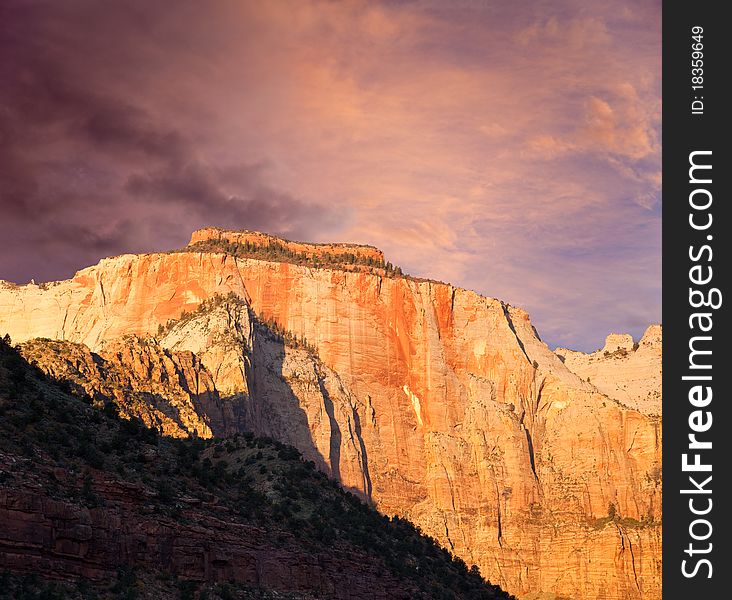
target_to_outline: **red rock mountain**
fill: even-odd
[[[128,409],[173,435],[221,435],[245,429],[295,445],[347,488],[358,491],[384,513],[407,517],[509,592],[528,598],[624,599],[661,598],[661,424],[658,417],[620,403],[608,385],[598,388],[574,372],[540,340],[525,311],[448,284],[406,277],[383,262],[383,254],[370,247],[296,244],[257,234],[208,229],[194,233],[191,246],[176,253],[114,256],[79,272],[69,281],[20,286],[0,282],[0,334],[7,332],[16,343],[45,337],[69,343],[34,355],[44,370],[66,376],[94,393],[113,396],[121,378],[139,401]],[[268,321],[284,332],[280,339],[258,334],[257,323]],[[34,358],[33,343],[25,345],[24,355]]]

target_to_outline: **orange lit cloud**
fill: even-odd
[[[59,278],[107,253],[161,249],[184,244],[191,229],[205,224],[260,229],[316,241],[337,240],[376,244],[410,273],[449,281],[526,307],[549,342],[592,349],[610,329],[637,333],[660,316],[660,2],[380,2],[326,0],[255,2],[123,2],[105,6],[83,1],[10,6],[0,50],[14,59],[1,67],[3,80],[19,82],[7,95],[0,118],[4,171],[2,235],[13,250],[0,258],[0,279]]]

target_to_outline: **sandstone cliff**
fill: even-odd
[[[264,320],[271,320],[314,348],[322,368],[286,348],[273,351],[246,377],[234,367],[257,356],[256,344],[244,352],[223,349],[208,332],[226,335],[232,325],[163,336],[158,343],[172,351],[190,351],[205,365],[219,394],[246,397],[243,423],[256,432],[285,436],[305,452],[320,454],[320,464],[349,488],[358,491],[384,513],[406,516],[501,586],[516,594],[546,592],[572,598],[660,598],[660,475],[661,445],[659,420],[620,404],[577,375],[539,340],[525,311],[450,285],[370,272],[308,266],[196,251],[193,247],[186,253],[118,256],[81,271],[72,280],[41,286],[0,285],[0,332],[8,331],[15,342],[42,336],[84,344],[102,356],[108,343],[126,335],[156,335],[160,326],[218,294],[237,294]],[[280,392],[262,377],[287,383]]]
[[[568,368],[582,378],[590,382],[600,391],[630,407],[647,414],[661,415],[662,347],[662,329],[660,325],[650,325],[637,345],[631,336],[626,334],[609,334],[603,348],[593,353],[587,354],[558,347],[555,352],[561,357]]]

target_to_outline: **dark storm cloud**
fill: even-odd
[[[180,36],[158,36],[155,31],[174,11],[190,11],[193,3],[107,3],[74,1],[70,2],[9,2],[0,9],[0,81],[0,236],[4,245],[0,260],[0,279],[23,281],[61,278],[107,255],[131,251],[161,250],[184,245],[193,229],[208,225],[236,228],[255,228],[306,238],[310,228],[331,218],[322,207],[300,200],[270,184],[261,159],[254,163],[214,160],[196,143],[197,132],[181,131],[158,95],[159,89],[140,82],[158,80],[162,90],[168,71],[159,58],[189,51]]]
[[[250,227],[282,230],[294,219],[307,221],[311,208],[288,195],[271,189],[261,183],[263,167],[256,165],[244,165],[222,168],[205,166],[194,161],[173,161],[162,169],[130,176],[125,185],[125,189],[130,195],[162,203],[174,203],[213,219],[211,225],[222,225],[246,218]],[[229,194],[224,190],[236,190],[236,195]]]

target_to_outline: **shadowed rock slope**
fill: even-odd
[[[89,598],[338,598],[389,599],[432,598],[509,599],[509,595],[491,585],[405,521],[378,514],[305,461],[294,447],[248,434],[220,441],[162,438],[135,418],[122,420],[117,414],[118,396],[97,409],[88,395],[71,395],[68,384],[58,385],[26,362],[6,341],[0,341],[0,575],[4,597]]]

